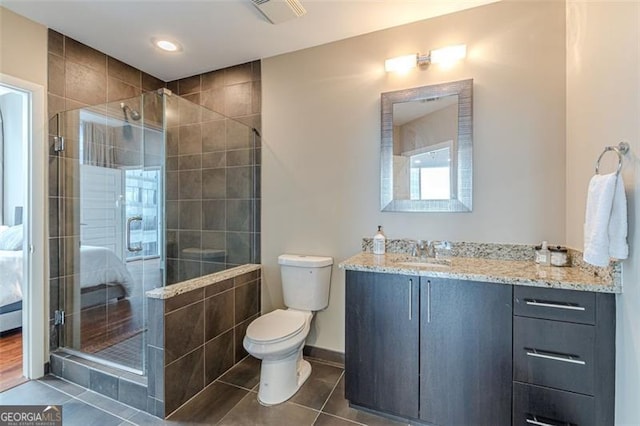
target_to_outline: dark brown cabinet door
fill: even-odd
[[[512,357],[512,286],[508,285],[456,280],[430,279],[422,278],[420,283],[421,315],[420,348],[420,419],[436,425],[509,425],[511,421]]]
[[[419,340],[419,277],[378,273],[346,271],[346,299],[345,362],[346,398],[353,404],[407,418],[418,418],[419,396],[418,344]]]

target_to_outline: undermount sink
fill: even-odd
[[[447,268],[451,266],[451,261],[442,259],[435,259],[431,260],[424,260],[409,261],[397,262],[398,265],[407,266],[418,267],[441,268]]]

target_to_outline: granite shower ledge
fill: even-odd
[[[258,264],[246,264],[229,269],[189,280],[163,287],[157,288],[146,292],[146,297],[157,299],[168,299],[196,289],[202,288],[220,282],[240,276],[253,271],[260,270],[262,266]]]
[[[340,263],[339,267],[346,270],[399,274],[440,278],[458,279],[515,285],[609,293],[621,293],[622,289],[618,279],[611,281],[576,266],[566,267],[540,266],[531,261],[455,257],[451,258],[451,266],[411,266],[400,263],[415,260],[406,254],[390,253],[379,255],[364,252],[356,255]]]

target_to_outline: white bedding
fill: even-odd
[[[113,251],[103,247],[87,246],[81,246],[80,251],[79,271],[81,288],[86,288],[108,283],[120,283],[123,287],[127,296],[132,292],[133,280],[124,263],[120,261]],[[22,274],[23,270],[22,251],[6,251],[0,250],[0,307],[22,300]]]
[[[8,251],[0,250],[0,306],[7,305],[22,300],[21,281],[22,283],[22,251]]]

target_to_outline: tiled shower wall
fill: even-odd
[[[50,119],[59,112],[126,99],[166,86],[187,100],[231,118],[201,112],[194,120],[168,120],[166,163],[167,284],[247,263],[260,263],[260,144],[261,103],[260,60],[167,83],[61,34],[49,29],[48,110]],[[78,183],[77,150],[68,149],[58,157],[50,145],[49,153],[50,321],[50,348],[59,347],[58,330],[53,324],[53,314],[65,292],[60,289],[73,287],[75,259],[79,240]],[[183,250],[193,248],[215,254],[211,257]],[[180,100],[172,101],[168,96],[167,107],[169,111]],[[149,105],[131,105],[135,109],[149,111]],[[56,134],[55,126],[50,126],[50,133]]]
[[[167,197],[167,285],[247,263],[259,263],[260,231],[260,169],[261,143],[259,135],[261,115],[261,80],[260,60],[167,83],[167,87],[185,99],[204,107],[201,111],[180,111],[179,120],[168,121],[167,136],[167,175],[166,179]],[[211,115],[208,111],[220,113]],[[169,101],[168,108],[174,103]]]
[[[205,265],[204,255],[198,268],[200,274],[247,263],[259,263],[260,224],[260,65],[257,61],[168,83],[173,91],[190,101],[232,118],[227,118],[202,111],[194,120],[167,119],[167,192],[166,217],[169,249],[182,253],[182,248],[218,249],[225,253],[223,265]],[[150,353],[147,390],[138,384],[136,395],[148,390],[147,411],[160,416],[174,409],[220,374],[247,355],[242,346],[242,340],[249,323],[260,314],[260,275],[258,270],[207,289],[192,300],[173,301],[161,309],[161,320],[154,323],[154,308],[150,306],[150,337],[156,348],[162,351],[162,359]],[[59,112],[108,103],[128,99],[165,86],[164,82],[57,32],[49,30],[48,107],[49,119]],[[57,156],[50,140],[49,155],[50,333],[51,350],[59,347],[58,330],[53,324],[53,314],[65,292],[60,290],[75,285],[79,239],[78,149],[69,148]],[[178,261],[178,267],[166,272],[172,283],[192,277],[193,270],[181,267],[180,262],[193,259],[177,254],[167,262]],[[134,104],[132,108],[145,111],[145,123],[158,127],[160,120],[148,117],[155,106],[153,98],[147,97],[144,105]],[[118,387],[117,395],[127,402],[132,380],[126,379]],[[92,372],[84,366],[81,385],[91,385]],[[77,115],[72,115],[75,121],[62,130],[72,135],[77,131]],[[182,380],[185,371],[195,374],[195,385]],[[167,109],[180,103],[180,98],[167,98]],[[68,360],[67,374],[81,363]],[[110,395],[97,380],[96,391]],[[135,406],[144,409],[145,402],[142,396]],[[55,135],[58,129],[50,121],[50,134]],[[161,338],[152,327],[162,326]],[[201,336],[193,330],[204,330],[203,341],[198,340]],[[201,315],[192,315],[194,309],[202,309]],[[132,158],[123,152],[122,161]],[[186,362],[197,357],[197,364]],[[180,320],[186,312],[188,320]]]
[[[164,82],[154,77],[50,29],[48,35],[48,115],[50,119],[60,112],[135,97],[146,91],[154,90],[165,86]],[[58,348],[58,328],[53,325],[53,314],[65,292],[59,289],[72,288],[75,276],[77,250],[79,239],[78,159],[77,142],[69,141],[67,148],[59,157],[53,150],[50,139],[48,168],[50,276],[50,312],[49,317],[50,349]],[[50,133],[55,134],[58,130],[50,123]]]

